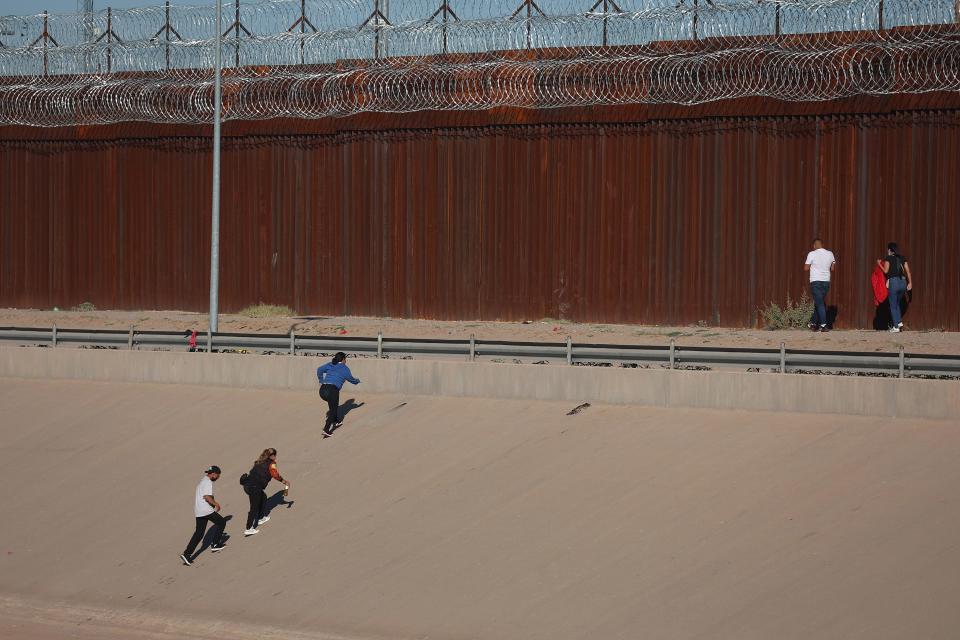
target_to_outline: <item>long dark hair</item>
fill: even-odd
[[[343,351],[335,353],[331,362],[333,364],[337,364],[343,362],[347,356]]]
[[[273,448],[268,448],[263,450],[263,451],[255,462],[254,461],[254,466],[261,464],[267,460],[272,456],[277,454],[277,450]]]
[[[894,255],[900,256],[898,245],[896,242],[889,242],[887,246],[888,251],[889,251]]]

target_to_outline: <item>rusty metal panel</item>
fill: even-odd
[[[236,123],[224,142],[221,307],[225,312],[258,302],[288,304],[301,313],[521,320],[540,316],[602,322],[689,323],[753,326],[766,302],[797,296],[806,288],[802,262],[813,236],[822,236],[839,258],[829,302],[837,307],[837,326],[871,327],[874,312],[868,277],[886,242],[896,239],[910,260],[918,284],[907,321],[914,328],[960,329],[960,110],[810,114],[786,105],[782,116],[704,117],[700,107],[685,118],[645,120],[648,111],[571,112],[566,123],[553,112],[460,115],[462,122],[437,113],[432,127],[405,128],[413,120],[356,120],[357,128],[322,129],[330,124]],[[109,127],[51,131],[0,129],[0,305],[65,308],[89,300],[101,308],[178,308],[204,310],[207,304],[210,146],[202,127]],[[431,125],[424,113],[411,116],[420,125]]]

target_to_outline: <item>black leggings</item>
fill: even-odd
[[[267,497],[264,491],[254,487],[245,486],[244,489],[249,498],[250,505],[250,509],[248,513],[246,524],[246,529],[251,529],[256,528],[258,520],[262,518]]]
[[[206,516],[196,517],[196,529],[185,550],[184,555],[190,558],[197,546],[203,538],[207,525],[208,521],[213,523],[214,539],[212,544],[217,547],[221,542],[222,535],[227,521],[219,513],[215,512]]]
[[[339,389],[335,386],[331,384],[323,384],[320,388],[319,393],[320,397],[328,403],[328,410],[324,430],[328,430],[339,421]]]

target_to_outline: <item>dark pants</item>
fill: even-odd
[[[338,422],[339,404],[339,390],[336,386],[329,384],[323,384],[320,388],[319,393],[320,397],[328,403],[328,410],[324,430],[329,431]]]
[[[256,528],[258,522],[263,516],[263,512],[267,497],[264,491],[256,487],[244,486],[244,489],[248,496],[250,504],[250,509],[248,513],[246,524],[246,529],[251,529]]]
[[[892,327],[898,327],[902,321],[901,310],[901,302],[906,290],[906,279],[903,277],[893,277],[888,280],[888,302],[891,315]]]
[[[220,545],[223,532],[227,521],[218,513],[214,512],[206,516],[196,518],[196,529],[185,550],[184,554],[187,558],[191,557],[194,551],[203,538],[208,521],[213,523],[214,538],[213,545],[216,546]]]
[[[815,281],[811,283],[811,290],[814,303],[814,308],[811,323],[823,327],[827,326],[827,313],[825,304],[825,300],[830,288],[830,282],[826,281]]]

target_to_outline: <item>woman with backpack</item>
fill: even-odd
[[[347,356],[344,352],[337,352],[330,363],[324,364],[317,369],[317,375],[320,385],[319,396],[328,403],[328,410],[323,431],[325,437],[332,435],[334,426],[338,422],[339,404],[339,394],[344,382],[348,381],[355,385],[359,384],[360,380],[354,377],[349,368],[344,362]]]
[[[912,290],[912,277],[907,260],[904,256],[900,255],[897,243],[891,241],[887,246],[887,257],[876,262],[885,275],[888,292],[887,298],[891,314],[892,324],[889,332],[900,332],[903,326],[900,305],[905,293]]]
[[[249,472],[241,476],[241,483],[248,496],[250,504],[244,535],[249,536],[259,533],[258,526],[269,521],[269,515],[264,516],[263,512],[267,498],[265,490],[271,479],[279,481],[289,488],[290,482],[281,476],[277,468],[277,450],[272,448],[266,448],[260,455]]]

